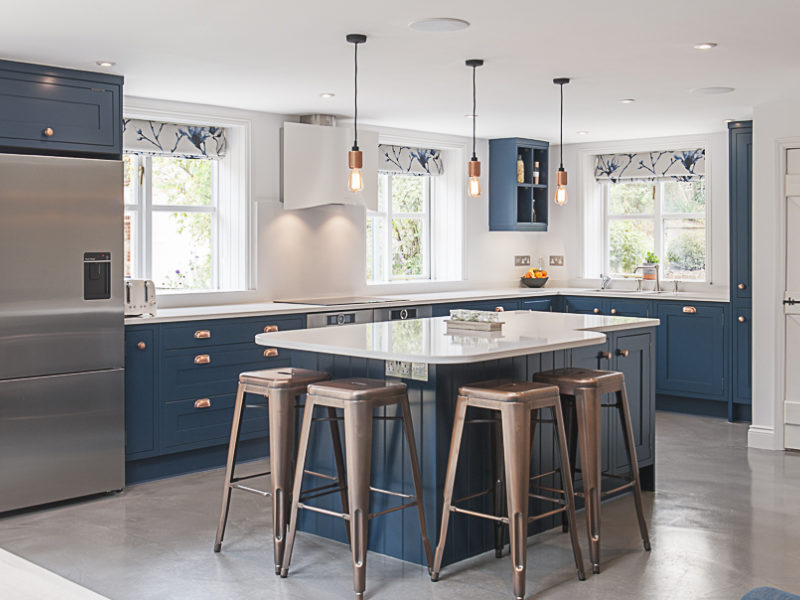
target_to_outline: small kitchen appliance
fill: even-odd
[[[156,294],[154,282],[150,280],[130,279],[125,281],[125,307],[124,314],[126,317],[131,316],[154,316],[156,313]]]

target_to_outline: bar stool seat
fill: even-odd
[[[273,537],[275,573],[279,575],[283,556],[288,519],[289,495],[291,489],[292,464],[294,452],[294,416],[297,398],[305,392],[308,384],[329,379],[329,373],[297,368],[274,368],[240,373],[234,409],[223,490],[222,504],[213,551],[220,552],[229,512],[232,489],[236,489],[264,496],[272,496]],[[236,457],[244,409],[258,405],[247,405],[244,401],[246,393],[266,396],[269,422],[270,471],[239,477],[235,476]],[[241,482],[266,475],[271,475],[270,491],[258,490]],[[340,475],[335,486],[343,488],[343,464],[338,460]],[[332,434],[338,435],[338,428],[332,423]]]
[[[576,444],[580,449],[583,483],[583,492],[578,494],[585,498],[591,560],[594,573],[600,573],[600,502],[603,496],[631,488],[633,492],[639,527],[644,549],[650,551],[650,541],[643,507],[638,462],[635,449],[635,443],[623,372],[576,368],[564,368],[538,373],[533,377],[534,381],[557,386],[560,392],[567,423],[567,434],[570,451],[570,465],[574,476],[576,459]],[[605,406],[616,408],[620,419],[626,449],[632,472],[630,477],[623,477],[624,484],[606,492],[602,492],[602,416],[601,409]],[[603,394],[615,394],[614,404],[603,404],[602,398]],[[616,474],[607,476],[619,478]]]
[[[570,528],[573,553],[579,579],[585,579],[582,555],[575,528],[574,498],[567,446],[558,387],[539,383],[504,380],[492,380],[459,387],[453,431],[445,479],[441,529],[431,574],[433,582],[438,580],[446,543],[450,514],[454,512],[494,520],[498,528],[506,524],[509,528],[510,548],[513,570],[514,597],[518,600],[524,598],[527,555],[527,538],[528,524],[535,520],[561,513],[565,515],[572,527]],[[459,500],[453,500],[453,492],[466,414],[469,406],[500,412],[500,421],[508,516],[491,515],[458,507],[458,503],[491,493],[493,489],[469,495]],[[533,487],[561,497],[557,498],[531,492],[531,481],[540,478],[529,476],[534,429],[540,409],[550,409],[553,416],[562,465],[562,490],[537,486]],[[530,497],[556,504],[559,508],[537,515],[529,516]],[[499,539],[496,528],[496,545]],[[499,537],[502,546],[502,531]]]
[[[366,566],[369,519],[405,508],[417,508],[423,546],[429,567],[432,563],[432,552],[426,529],[422,495],[422,486],[406,387],[403,383],[361,378],[353,378],[310,384],[308,389],[299,445],[292,500],[289,530],[283,559],[282,578],[288,575],[295,537],[299,510],[303,509],[343,518],[347,524],[353,565],[355,599],[362,600],[366,585]],[[302,482],[309,442],[314,410],[317,406],[326,407],[331,412],[342,408],[346,450],[346,465],[347,495],[343,497],[341,513],[308,504],[305,500],[323,494],[313,494],[314,490],[302,490]],[[376,407],[399,405],[407,443],[414,488],[414,495],[375,488],[370,485],[373,421],[373,411]],[[404,503],[377,513],[370,513],[370,492],[385,494],[398,498]],[[340,439],[333,438],[334,453],[341,453]]]

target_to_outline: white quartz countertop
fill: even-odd
[[[447,329],[446,317],[439,317],[288,331],[260,334],[256,336],[256,343],[266,346],[329,354],[381,360],[395,360],[431,364],[449,364],[470,363],[601,344],[606,340],[605,332],[658,326],[659,319],[650,319],[526,311],[507,311],[500,318],[505,324],[501,332],[452,331]]]
[[[601,298],[664,300],[670,300],[682,302],[729,302],[728,296],[715,295],[692,292],[664,292],[660,293],[648,292],[635,292],[615,289],[600,291],[585,288],[547,287],[537,289],[521,287],[510,287],[506,288],[484,289],[394,295],[376,294],[387,301],[378,303],[324,306],[312,304],[295,304],[274,302],[159,309],[156,317],[126,317],[125,324],[130,325],[211,319],[265,316],[283,314],[303,314],[315,312],[333,312],[347,310],[377,309],[395,306],[408,306],[418,304],[433,304],[497,299],[504,298],[518,298],[561,295],[566,296],[583,296]]]

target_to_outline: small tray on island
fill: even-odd
[[[466,331],[479,331],[484,332],[501,331],[504,324],[502,321],[470,321],[454,319],[446,319],[447,329],[449,333],[451,330]]]

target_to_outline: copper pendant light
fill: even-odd
[[[563,206],[567,201],[567,193],[566,189],[567,183],[567,173],[563,165],[563,86],[571,81],[569,78],[554,78],[553,83],[560,86],[560,165],[556,175],[556,188],[555,201],[556,205]]]
[[[357,54],[358,44],[362,44],[366,42],[367,38],[365,34],[347,34],[346,40],[354,45],[354,138],[353,145],[348,154],[348,165],[350,170],[348,178],[348,189],[355,193],[360,192],[363,188],[363,175],[361,171],[363,164],[363,156],[358,146],[358,132],[357,127],[358,105],[358,59]]]
[[[476,154],[476,121],[477,117],[476,110],[476,68],[484,64],[484,60],[480,59],[469,59],[464,63],[473,70],[472,77],[473,104],[472,115],[472,140],[473,144],[472,155],[468,165],[468,192],[471,197],[478,197],[481,193],[480,174],[481,176],[481,166]]]

